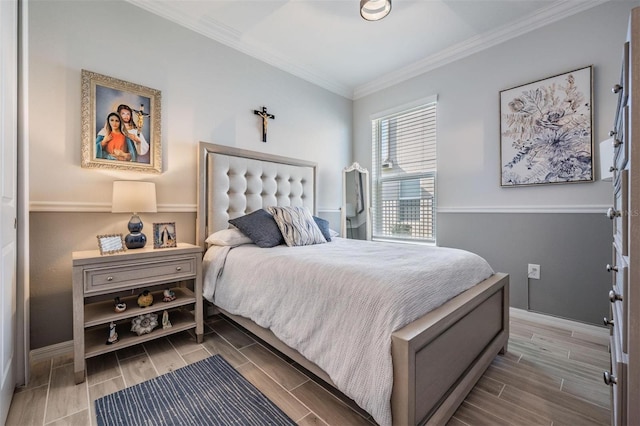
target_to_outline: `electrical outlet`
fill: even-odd
[[[533,279],[540,279],[540,265],[536,264],[528,264],[528,278]]]

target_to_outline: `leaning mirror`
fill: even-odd
[[[347,238],[367,240],[371,239],[370,203],[369,200],[369,178],[367,169],[363,168],[355,161],[352,165],[343,169],[343,183],[341,215],[341,236]]]

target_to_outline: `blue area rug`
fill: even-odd
[[[296,425],[293,421],[232,367],[219,354],[101,398],[95,401],[97,421],[98,426],[109,425],[235,425]]]

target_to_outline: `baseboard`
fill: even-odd
[[[511,307],[510,309],[510,316],[516,318],[527,320],[543,324],[558,326],[573,330],[581,330],[596,334],[608,334],[607,328],[554,316]],[[73,352],[73,342],[72,340],[36,349],[30,351],[30,359],[35,362],[50,359],[59,356],[66,355]],[[207,314],[214,315],[213,309]]]
[[[59,356],[66,355],[73,352],[73,342],[72,340],[36,349],[30,351],[30,361],[35,362],[51,359]]]
[[[608,328],[578,321],[555,316],[553,315],[540,313],[511,307],[510,312],[511,317],[527,320],[539,323],[562,327],[567,329],[584,331],[594,334],[609,334]]]

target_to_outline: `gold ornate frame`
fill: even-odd
[[[162,173],[161,118],[161,91],[89,71],[82,70],[81,77],[82,81],[81,85],[82,91],[81,107],[82,133],[81,166],[87,168],[115,169],[156,173]],[[134,115],[142,124],[142,132],[149,146],[149,152],[133,161],[122,161],[114,159],[97,158],[96,140],[98,134],[103,127],[108,113],[115,112],[119,104],[129,105],[134,111]]]

